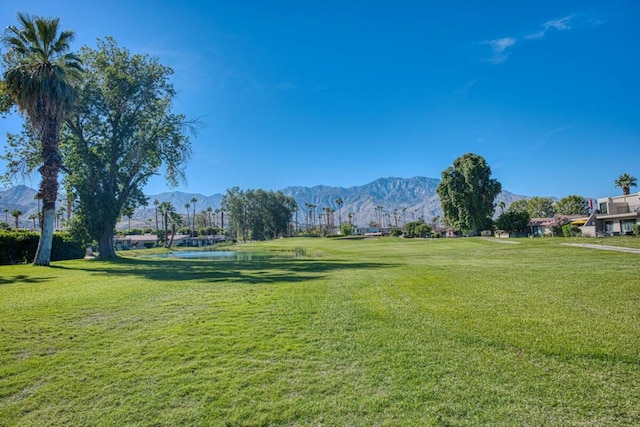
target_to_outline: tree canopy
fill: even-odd
[[[467,153],[456,159],[452,165],[442,172],[442,179],[437,189],[440,198],[445,219],[450,226],[456,230],[476,235],[478,230],[489,226],[494,210],[494,203],[495,199],[502,189],[501,184],[496,180],[491,178],[491,170],[483,157],[472,153]]]
[[[496,227],[500,230],[508,232],[521,231],[525,229],[530,220],[529,215],[527,211],[517,211],[508,211],[501,214],[496,220]]]
[[[227,214],[230,233],[240,240],[266,240],[284,236],[288,233],[293,213],[297,208],[297,204],[294,198],[285,195],[280,191],[275,192],[258,189],[244,191],[236,187],[228,190],[222,200],[222,208]]]
[[[546,218],[553,217],[555,213],[554,206],[554,200],[549,197],[544,197],[534,196],[527,200],[527,211],[531,218]]]
[[[76,108],[66,123],[62,146],[68,169],[67,182],[77,197],[76,214],[86,226],[90,236],[98,241],[100,258],[115,258],[112,235],[118,218],[127,209],[146,203],[146,199],[142,191],[149,178],[164,168],[166,181],[175,186],[184,175],[184,167],[191,154],[191,147],[187,130],[193,130],[193,124],[182,115],[171,112],[175,91],[169,79],[173,71],[148,55],[132,54],[126,49],[118,46],[113,38],[98,40],[97,49],[83,47],[80,54],[86,70],[84,83],[79,91]]]
[[[589,203],[587,199],[581,196],[577,195],[570,195],[558,200],[555,204],[555,213],[561,215],[567,216],[576,215],[587,215],[589,208]]]
[[[630,194],[630,187],[637,187],[637,178],[632,176],[627,173],[624,173],[617,178],[614,183],[616,187],[618,187],[622,189],[624,195]]]
[[[405,237],[408,238],[412,238],[427,237],[431,231],[431,227],[422,220],[418,221],[409,222],[404,225]]]

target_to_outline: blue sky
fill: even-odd
[[[13,24],[18,11],[44,16],[60,16],[63,26],[76,32],[75,48],[95,44],[95,39],[111,35],[130,51],[151,54],[175,70],[174,84],[179,93],[174,110],[207,123],[193,142],[193,157],[188,166],[188,181],[177,189],[205,194],[224,193],[229,187],[275,189],[294,185],[311,186],[320,184],[345,187],[364,184],[381,177],[439,176],[460,155],[471,151],[485,157],[504,189],[521,195],[562,197],[573,193],[595,198],[619,193],[612,183],[623,172],[640,178],[640,72],[640,2],[632,0],[590,1],[255,1],[109,1],[3,0],[0,4],[1,26]],[[20,118],[0,120],[0,144],[7,132],[19,129]],[[171,189],[159,177],[146,186],[148,195]]]

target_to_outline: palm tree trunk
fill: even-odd
[[[34,265],[41,266],[49,266],[50,263],[54,228],[55,214],[55,209],[49,209],[45,208],[43,211],[43,216],[42,229],[34,261]]]
[[[54,120],[51,120],[46,129],[46,134],[43,138],[43,166],[39,168],[42,178],[40,186],[40,193],[43,199],[43,226],[36,253],[34,264],[40,266],[47,266],[50,264],[51,252],[55,222],[55,203],[57,198],[58,186],[58,174],[61,162],[60,155],[57,148],[58,144],[56,136],[58,127]]]

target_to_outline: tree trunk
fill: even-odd
[[[45,208],[43,211],[43,216],[42,229],[34,261],[34,265],[41,266],[49,266],[50,264],[54,227],[55,213],[55,207],[51,208]]]
[[[167,247],[170,248],[171,248],[173,243],[174,237],[176,233],[176,228],[175,223],[172,224],[172,228],[171,237],[169,243]]]
[[[113,243],[113,234],[105,229],[99,239],[98,244],[98,250],[99,252],[98,259],[102,260],[115,259],[116,255]]]
[[[38,169],[42,177],[40,185],[40,192],[43,202],[43,225],[34,262],[35,265],[42,266],[48,266],[50,263],[55,217],[55,203],[57,198],[58,188],[58,174],[62,160],[58,151],[58,144],[57,135],[58,125],[55,120],[49,120],[44,130],[42,144],[43,144],[42,153],[43,165]]]

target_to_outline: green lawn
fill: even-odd
[[[304,258],[232,262],[154,260],[127,257],[111,264],[87,260],[53,263],[53,267],[0,266],[0,426],[89,425],[94,426],[259,425],[640,425],[640,255],[564,246],[565,239],[523,239],[512,245],[481,239],[408,240],[387,238],[374,240],[293,239],[242,246],[241,250],[305,250]]]

